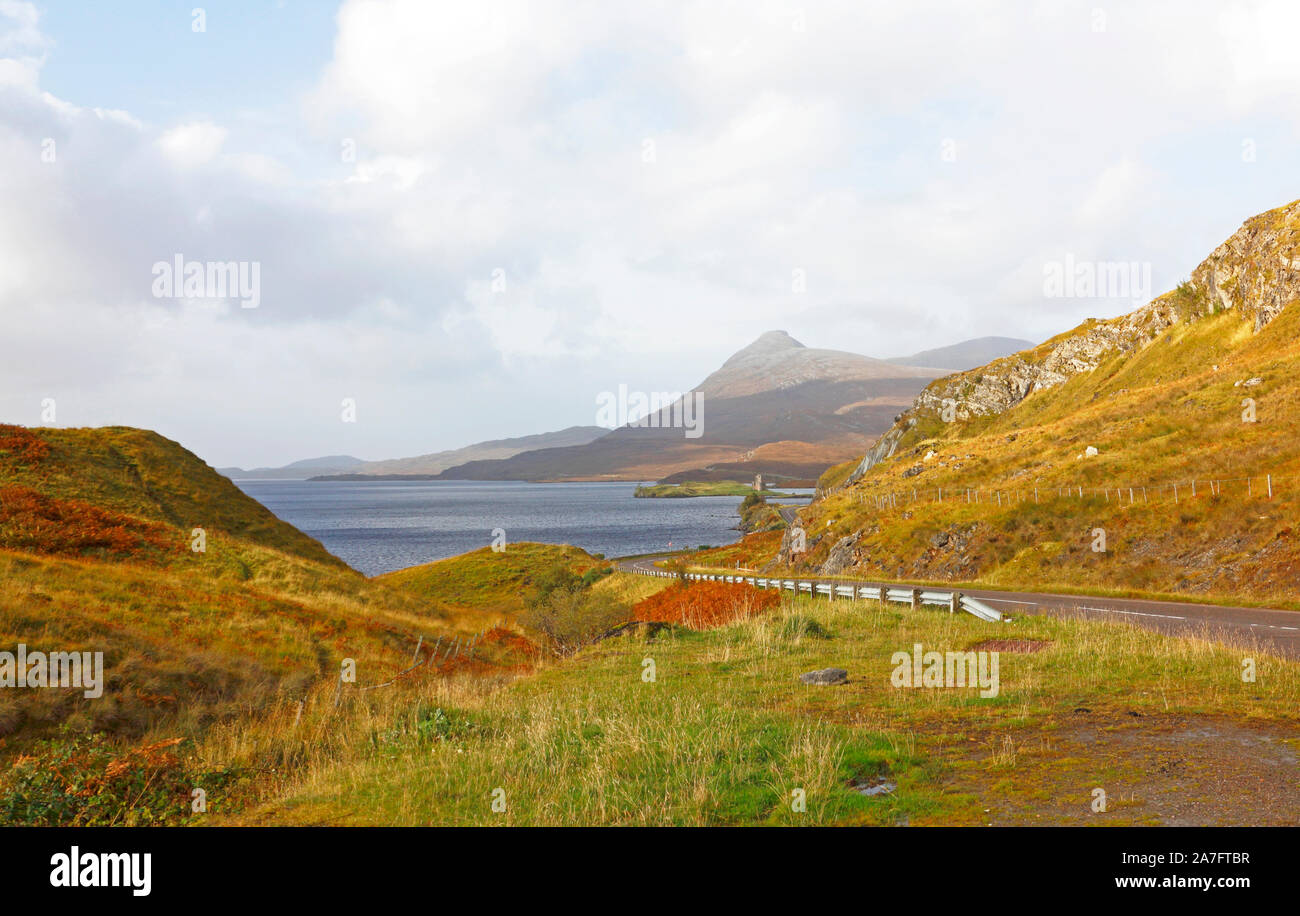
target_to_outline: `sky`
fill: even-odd
[[[1119,315],[1175,285],[1249,216],[1300,198],[1299,5],[1289,0],[1109,3],[1019,0],[681,3],[393,0],[103,3],[0,0],[0,422],[64,426],[130,425],[158,430],[216,466],[267,466],[330,453],[380,460],[594,422],[601,391],[685,391],[764,331],[782,328],[804,343],[885,358],[992,334],[1042,340],[1090,318]],[[1132,288],[1099,291],[1044,281],[1060,264],[1134,264]],[[207,264],[235,263],[257,295],[240,297],[207,275]],[[198,286],[165,283],[177,259],[204,275]]]

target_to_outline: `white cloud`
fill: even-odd
[[[226,129],[209,122],[192,122],[174,127],[164,132],[158,140],[159,149],[173,162],[184,167],[193,167],[211,162],[220,152],[228,133]]]
[[[661,5],[490,0],[450,5],[401,0],[349,0],[341,6],[332,57],[303,102],[302,122],[253,109],[230,121],[187,113],[162,126],[44,92],[39,76],[48,43],[33,5],[0,0],[0,311],[14,361],[0,369],[0,412],[23,421],[48,387],[72,388],[70,417],[161,426],[220,463],[264,463],[350,449],[380,458],[588,421],[593,392],[625,380],[663,391],[690,385],[762,330],[782,326],[807,343],[891,356],[984,333],[1047,337],[1085,316],[1127,309],[1131,304],[1042,300],[1042,262],[1062,256],[1154,261],[1157,281],[1175,282],[1250,213],[1295,198],[1289,174],[1242,169],[1241,138],[1271,135],[1273,162],[1295,157],[1300,115],[1294,93],[1300,62],[1287,45],[1297,15],[1290,3],[1157,2],[1113,8],[1095,32],[1092,2],[830,3],[696,1]],[[263,306],[251,312],[220,302],[175,303],[149,297],[149,265],[178,251],[197,259],[260,261]],[[365,396],[367,422],[339,437],[336,389]],[[58,144],[55,163],[40,160],[44,138]],[[807,292],[791,290],[793,269],[805,271]],[[500,270],[509,292],[492,293],[491,277]]]

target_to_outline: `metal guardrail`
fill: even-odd
[[[816,596],[825,595],[830,601],[839,598],[854,600],[864,599],[911,605],[914,610],[926,605],[946,607],[951,614],[959,610],[990,622],[1003,622],[1006,618],[1000,612],[979,600],[959,592],[872,584],[850,583],[704,573],[686,573],[685,578],[694,581],[715,581],[747,584],[759,588],[771,588]],[[652,570],[633,567],[635,573],[657,577],[677,578],[678,574],[658,569]]]

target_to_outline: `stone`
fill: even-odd
[[[1089,446],[1085,449],[1084,456],[1087,457],[1092,457],[1098,455],[1099,453],[1098,449],[1093,446]]]
[[[801,683],[812,685],[838,685],[846,683],[849,675],[845,669],[835,668],[826,668],[800,674]]]
[[[856,532],[842,538],[833,546],[827,559],[820,569],[822,575],[837,575],[857,562],[856,548],[861,532]]]

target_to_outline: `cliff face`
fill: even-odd
[[[1300,200],[1247,220],[1241,229],[1216,249],[1192,274],[1191,283],[1224,309],[1235,309],[1253,318],[1256,333],[1273,320],[1287,304],[1300,297]]]
[[[1034,392],[1059,386],[1075,375],[1091,371],[1118,352],[1140,350],[1169,327],[1223,310],[1234,310],[1251,319],[1256,333],[1273,320],[1288,303],[1300,298],[1300,200],[1248,220],[1193,271],[1189,282],[1126,315],[1104,321],[1092,320],[1033,349],[991,362],[987,366],[941,378],[925,388],[868,452],[850,480],[856,480],[869,469],[892,456],[911,431],[927,416],[959,421],[1007,412]]]

